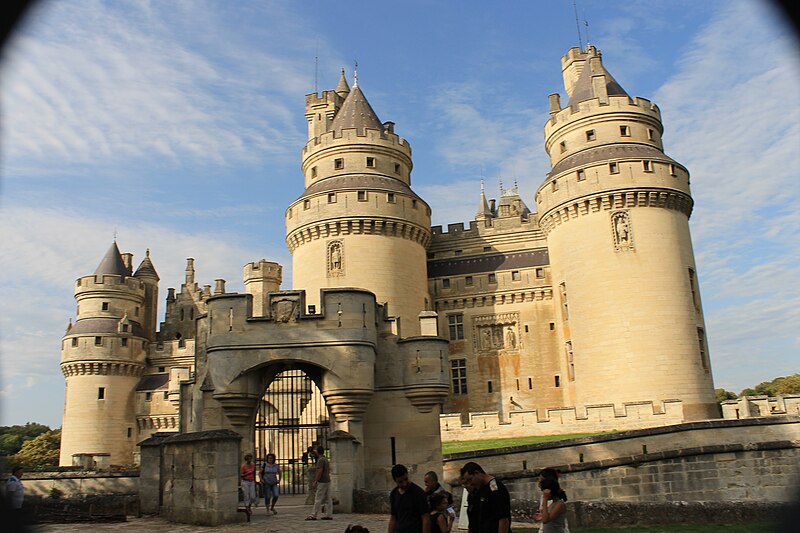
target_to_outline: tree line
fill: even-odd
[[[0,458],[5,463],[6,471],[10,465],[18,465],[31,469],[52,466],[58,466],[61,435],[61,428],[53,430],[48,426],[29,421],[26,425],[0,426]]]
[[[745,388],[739,394],[720,388],[715,389],[716,397],[718,402],[734,399],[747,396],[761,396],[766,395],[772,397],[780,395],[795,394],[800,394],[800,374],[794,374],[789,376],[778,377],[770,381],[766,381],[759,384],[752,388]]]

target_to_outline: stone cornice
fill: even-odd
[[[429,229],[407,221],[374,217],[358,217],[319,222],[303,226],[290,232],[286,239],[287,245],[291,253],[301,245],[316,239],[349,235],[377,235],[404,238],[418,243],[426,249],[431,240],[431,233]]]
[[[671,190],[656,188],[644,188],[640,189],[626,189],[597,193],[592,195],[580,197],[561,204],[557,207],[544,213],[539,220],[539,225],[547,236],[558,225],[580,216],[595,212],[634,207],[651,207],[671,209],[685,214],[688,218],[691,214],[693,206],[693,200],[689,195],[676,190]]]
[[[537,300],[552,300],[552,287],[544,287],[530,290],[504,292],[499,294],[468,296],[455,296],[447,298],[435,298],[436,311],[442,311],[489,306],[515,304],[526,302],[531,302]]]
[[[61,368],[65,378],[81,375],[113,375],[135,377],[140,377],[143,373],[145,368],[144,364],[131,362],[97,361],[79,361],[77,362],[62,363]]]

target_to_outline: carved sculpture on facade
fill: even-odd
[[[612,233],[616,250],[621,251],[628,251],[634,248],[633,244],[632,229],[629,211],[618,211],[611,214]]]
[[[334,240],[327,243],[327,269],[328,277],[335,277],[344,275],[344,257],[343,242],[340,240]]]
[[[272,300],[272,310],[275,321],[282,323],[296,322],[299,316],[299,312],[300,308],[298,298],[286,297],[283,298]]]
[[[518,336],[517,325],[519,320],[518,313],[498,313],[500,314],[482,315],[473,318],[474,337],[477,350],[484,352],[503,350],[518,350]]]

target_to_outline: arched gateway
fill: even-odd
[[[181,433],[171,437],[154,437],[141,443],[142,477],[143,510],[159,511],[170,520],[212,525],[236,520],[238,469],[242,454],[253,447],[256,417],[268,387],[282,371],[299,370],[313,380],[325,400],[330,415],[333,488],[344,510],[353,509],[353,491],[386,492],[391,486],[390,468],[395,461],[406,464],[419,475],[442,464],[439,425],[440,405],[448,393],[447,341],[437,336],[435,312],[423,312],[416,327],[423,335],[402,339],[398,320],[389,317],[370,291],[355,289],[322,289],[318,312],[307,314],[304,291],[281,291],[262,294],[220,294],[207,300],[207,314],[197,319],[195,379],[181,385],[180,404]]]

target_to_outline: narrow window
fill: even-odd
[[[567,148],[566,141],[563,141],[559,143],[561,153],[562,153],[566,152]]]
[[[130,428],[127,428],[127,437],[130,438],[132,437],[132,428],[128,427]]]
[[[166,367],[164,366],[159,366],[158,368],[158,372],[160,373],[164,373],[166,371]]]
[[[164,400],[168,400],[169,398],[169,393],[168,391],[164,391],[163,394],[163,398]]]
[[[554,331],[555,327],[555,323],[554,322],[550,322],[549,325],[549,329],[552,331]]]
[[[521,280],[521,276],[520,271],[512,271],[512,281],[519,281]]]
[[[122,338],[121,341],[121,346],[126,347],[128,344],[128,339],[126,338]]]
[[[553,180],[551,183],[551,187],[552,191],[557,191],[558,189],[558,185],[557,180]]]
[[[450,288],[450,280],[447,278],[446,278],[442,280],[442,286],[445,290],[446,289]]]
[[[458,314],[454,314],[448,315],[449,331],[450,336],[450,340],[464,340],[463,314]]]
[[[303,204],[304,209],[306,210],[310,209],[310,200],[306,199]]]
[[[329,193],[328,196],[328,203],[336,203],[337,199],[336,193]]]
[[[625,125],[621,125],[620,128],[620,135],[624,137],[630,136],[630,130],[629,126]]]
[[[484,252],[490,252],[492,249],[492,247],[490,246],[484,246],[483,249]]]
[[[451,381],[453,394],[467,394],[466,359],[455,359],[451,361]]]
[[[487,381],[487,385],[488,393],[493,393],[493,388],[492,381]]]
[[[145,401],[150,402],[152,399],[152,393],[150,392],[146,392],[145,395]]]
[[[585,171],[581,169],[580,168],[577,172],[577,177],[578,181],[584,181],[585,179]]]
[[[123,324],[122,327],[122,332],[128,332],[129,328],[129,325],[127,324]]]
[[[376,166],[376,161],[374,157],[367,157],[366,160],[366,166],[369,168],[375,168]]]
[[[708,365],[707,354],[705,336],[703,328],[697,328],[698,342],[699,346],[700,358],[703,369],[708,369]]]
[[[390,193],[392,192],[388,193],[387,194],[387,202],[390,203],[395,203],[395,193]]]
[[[468,286],[472,286],[473,284],[473,276],[466,276],[465,279],[465,285]]]
[[[71,342],[72,347],[77,347],[78,345],[78,338],[73,338],[72,337]]]
[[[488,282],[491,283],[495,283],[497,282],[496,275],[495,273],[489,273],[488,276]]]
[[[643,160],[643,168],[644,172],[652,172],[653,170],[652,166],[652,162],[648,160]]]
[[[107,302],[102,302],[102,310],[104,311],[108,311],[109,309],[109,303]]]
[[[180,321],[184,321],[185,317],[185,310],[186,309],[182,308],[180,310]]]
[[[586,131],[586,140],[588,141],[592,141],[596,140],[596,137],[595,130],[590,130]]]
[[[97,399],[101,400],[105,398],[105,387],[100,387],[99,386],[98,391]]]
[[[653,129],[648,129],[648,140],[652,140],[651,141],[655,140],[655,133]]]
[[[454,253],[455,256],[459,256],[462,255],[463,251],[461,250],[455,250]]]
[[[401,167],[399,163],[395,163],[394,166],[394,171],[396,174],[400,174],[401,170]]]
[[[569,314],[567,296],[567,292],[565,282],[561,282],[559,286],[560,293],[561,297],[563,314],[564,316],[564,320],[569,320]]]
[[[536,268],[535,270],[535,274],[536,278],[540,279],[544,278],[544,269],[542,268]]]
[[[555,377],[555,387],[560,387],[561,383],[560,377],[561,376],[557,375]]]
[[[690,287],[692,302],[696,310],[700,307],[697,295],[696,275],[695,272],[692,268],[688,268],[688,272]]]
[[[134,311],[134,315],[137,317],[139,316],[139,312],[140,310],[139,306],[136,306]]]
[[[525,334],[526,333],[530,332],[529,331],[529,326],[526,324],[524,327]]]
[[[670,171],[670,175],[672,176],[676,176],[676,168],[675,164],[671,164],[669,165]]]
[[[529,390],[532,390],[533,386],[532,388],[532,377],[531,379],[529,376],[528,381]]]
[[[147,348],[147,341],[142,341],[142,348],[145,349]]]
[[[334,167],[337,171],[344,168],[344,162],[343,158],[336,158],[334,162]]]
[[[189,319],[190,321],[194,319],[194,307],[190,308]]]
[[[417,207],[417,201],[416,199],[412,199],[412,208],[416,209]]]
[[[520,391],[520,382],[518,378],[516,380],[516,390]]]
[[[101,346],[102,344],[102,337],[100,336],[96,336],[94,342],[95,346]]]
[[[568,372],[568,376],[570,381],[575,381],[574,364],[574,359],[573,352],[572,341],[565,341],[565,352],[567,360]]]
[[[615,174],[619,173],[619,170],[618,163],[614,162],[610,162],[612,163],[609,163],[609,170],[611,174]]]
[[[311,168],[311,176],[312,178],[316,178],[317,176],[317,167],[315,166]]]
[[[357,196],[358,201],[367,201],[367,192],[365,191],[358,191]]]

